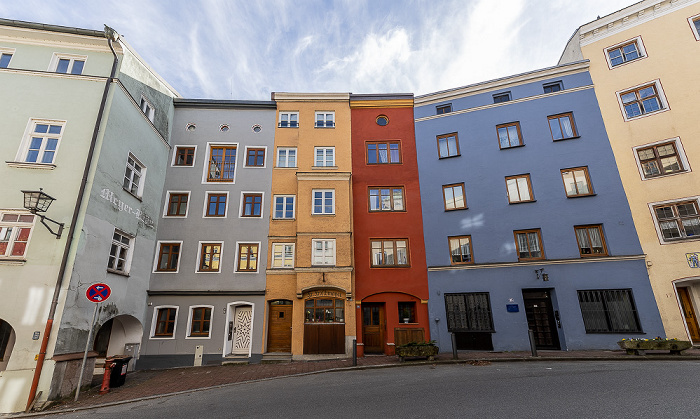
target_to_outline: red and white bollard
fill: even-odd
[[[109,388],[111,372],[114,365],[111,360],[106,359],[105,364],[103,378],[102,385],[99,391],[99,394],[107,394],[110,390],[110,386]]]

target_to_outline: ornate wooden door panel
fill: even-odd
[[[385,329],[385,324],[384,305],[377,303],[372,304],[368,303],[362,304],[363,326],[362,331],[363,335],[364,351],[366,353],[384,353]]]
[[[251,345],[252,319],[252,306],[235,306],[234,321],[234,325],[232,347],[231,354],[248,354]]]
[[[691,297],[688,288],[677,288],[680,297],[681,307],[690,335],[691,340],[695,343],[700,342],[700,330],[693,306]]]
[[[550,294],[548,290],[523,290],[524,305],[529,329],[534,331],[536,349],[560,349],[556,323],[554,317]]]
[[[292,305],[290,300],[287,304],[275,304],[276,302],[270,304],[268,336],[268,343],[267,352],[291,352],[292,324]]]

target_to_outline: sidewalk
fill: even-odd
[[[101,376],[94,376],[90,390],[82,392],[78,401],[74,402],[72,398],[56,402],[41,413],[45,414],[77,409],[81,409],[125,402],[212,387],[282,377],[336,370],[375,368],[433,363],[469,363],[480,366],[487,365],[493,362],[540,361],[578,361],[595,360],[599,361],[660,360],[677,360],[700,361],[700,348],[691,348],[682,355],[669,355],[667,351],[655,353],[648,351],[646,356],[627,355],[623,350],[607,351],[538,351],[538,357],[532,357],[531,352],[460,352],[458,359],[454,360],[451,353],[441,353],[434,362],[418,361],[407,361],[401,364],[396,356],[377,355],[358,358],[357,367],[353,367],[351,359],[316,361],[297,361],[288,363],[191,367],[160,370],[133,371],[128,373],[125,385],[113,389],[105,395],[98,394]]]

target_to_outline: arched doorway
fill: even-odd
[[[14,330],[9,323],[1,319],[0,320],[0,372],[4,371],[7,367],[9,360],[11,354],[13,349],[16,337]]]
[[[291,353],[292,326],[292,311],[293,305],[292,301],[286,300],[274,300],[269,302],[269,315],[267,352],[272,352]]]
[[[93,350],[98,353],[96,363],[99,368],[103,368],[104,362],[104,358],[117,355],[124,355],[131,356],[135,359],[138,358],[139,348],[142,335],[142,325],[135,317],[128,315],[120,315],[106,321],[100,328],[95,336],[93,346]],[[129,369],[132,370],[135,364],[135,360],[129,363]]]

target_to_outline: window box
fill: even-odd
[[[621,349],[624,349],[628,355],[645,355],[645,350],[669,350],[671,355],[681,355],[683,351],[689,349],[694,345],[689,341],[684,341],[673,339],[624,339],[617,342]]]

